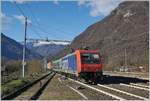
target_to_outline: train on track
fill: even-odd
[[[76,77],[80,77],[84,79],[85,79],[86,82],[94,82],[94,83],[100,80],[101,79],[102,79],[103,74],[102,69],[103,65],[102,62],[101,55],[100,55],[98,50],[75,50],[74,52],[63,57],[59,59],[52,62],[52,64],[53,70],[67,74],[75,75]]]

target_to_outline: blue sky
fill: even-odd
[[[82,32],[90,25],[96,22],[101,20],[111,12],[121,1],[117,0],[101,0],[85,1],[81,0],[77,1],[56,1],[58,0],[52,1],[32,1],[16,0],[16,5],[11,1],[2,1],[1,4],[1,21],[2,28],[1,32],[2,32],[6,35],[18,41],[23,41],[24,33],[24,19],[23,14],[18,10],[17,5],[23,12],[28,19],[27,36],[29,38],[33,38],[38,39],[36,38],[46,39],[47,36],[50,39],[71,40]]]

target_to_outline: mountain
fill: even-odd
[[[125,64],[125,56],[127,60],[127,64],[130,66],[144,66],[145,69],[148,70],[148,64],[149,56],[148,58],[149,51],[148,53],[149,45],[149,2],[147,1],[125,1],[121,3],[120,3],[116,9],[115,9],[107,16],[102,20],[93,24],[93,25],[89,26],[86,30],[76,37],[74,39],[70,46],[68,46],[62,51],[57,55],[57,58],[64,56],[66,54],[71,52],[71,48],[78,49],[82,47],[88,46],[91,49],[99,49],[104,61],[104,69],[108,69],[107,70],[111,69],[115,67],[122,66]]]
[[[21,44],[10,38],[6,36],[2,33],[1,34],[1,57],[9,60],[10,59],[17,60],[21,60],[22,59],[22,55],[23,47]],[[26,49],[26,59],[41,59],[42,57],[40,55],[33,52],[28,49]]]
[[[51,41],[43,40],[34,40],[36,41],[32,40],[34,41],[29,41],[27,42],[27,46],[30,50],[35,52],[39,54],[44,57],[49,58],[53,57],[55,55],[64,49],[65,46],[70,44],[70,42],[66,41],[61,41],[63,42],[54,40]]]

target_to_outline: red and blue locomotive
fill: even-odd
[[[61,58],[57,60],[53,61],[53,64],[54,68],[52,68],[56,71],[59,71],[64,73],[76,75],[76,77],[81,77],[85,79],[87,81],[98,82],[96,81],[102,78],[102,62],[101,57],[98,50],[76,50],[76,51]]]

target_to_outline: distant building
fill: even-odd
[[[49,62],[47,64],[47,69],[52,69],[52,64],[53,63]]]
[[[114,69],[115,71],[126,72],[139,72],[143,71],[143,67],[142,66],[136,67],[138,66],[130,66],[124,67],[126,66],[120,66],[122,67],[117,67]]]

